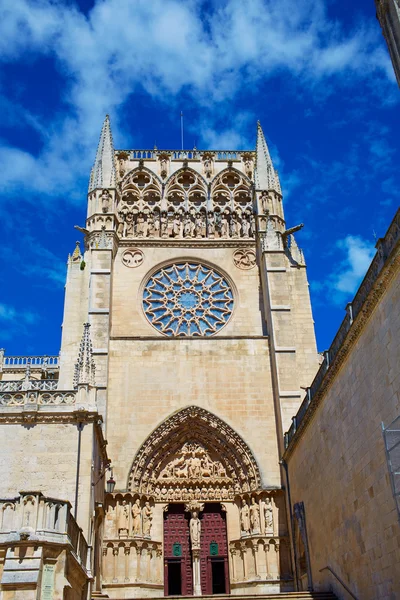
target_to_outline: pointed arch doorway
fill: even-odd
[[[162,505],[164,512],[163,524],[164,546],[164,594],[172,596],[199,594],[214,594],[229,593],[228,545],[226,515],[224,503],[233,502],[237,495],[253,491],[260,487],[260,475],[258,466],[250,449],[241,437],[224,421],[203,408],[190,406],[175,413],[158,426],[142,445],[136,455],[128,479],[128,490],[154,499],[155,504]],[[191,548],[189,520],[194,506],[199,506],[201,526],[200,544],[196,548]]]

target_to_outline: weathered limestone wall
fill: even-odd
[[[21,491],[40,491],[46,496],[69,501],[72,506],[72,512],[74,514],[77,465],[78,439],[77,424],[38,423],[33,425],[0,424],[0,498],[13,498]],[[93,457],[94,433],[92,424],[86,424],[82,429],[80,470],[77,520],[87,538],[90,513],[91,481],[91,470]]]
[[[378,304],[318,408],[311,422],[303,433],[288,460],[293,504],[302,501],[305,507],[312,572],[315,589],[325,589],[335,581],[328,571],[318,571],[328,565],[345,581],[359,599],[363,600],[392,599],[400,595],[400,528],[395,502],[392,494],[381,424],[388,425],[400,414],[400,276],[396,275]],[[348,598],[340,587],[334,587],[339,598]]]
[[[165,339],[160,336],[159,340],[113,340],[110,346],[109,400],[107,419],[108,453],[112,457],[118,488],[124,488],[135,454],[144,441],[161,422],[177,410],[189,405],[202,406],[225,421],[249,444],[259,465],[264,486],[280,486],[276,429],[273,404],[267,339]]]

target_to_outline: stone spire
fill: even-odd
[[[75,388],[82,384],[85,385],[95,385],[95,365],[92,353],[92,345],[90,333],[90,323],[85,323],[78,356],[78,359],[75,365],[74,380],[74,386]]]
[[[89,193],[97,188],[113,188],[116,184],[116,175],[113,140],[111,131],[109,115],[106,115],[102,128],[94,164],[91,172],[89,186]]]
[[[260,122],[258,120],[257,125],[256,161],[256,166],[254,174],[256,190],[273,190],[281,194],[281,189],[278,175],[274,168],[267,144],[265,138]]]

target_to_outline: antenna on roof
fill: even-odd
[[[183,121],[183,113],[182,110],[180,114],[181,120],[181,148],[183,151],[184,147],[184,138]]]

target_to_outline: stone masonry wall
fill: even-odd
[[[400,276],[391,282],[318,408],[311,422],[303,433],[288,459],[292,499],[292,503],[304,501],[306,515],[312,573],[315,590],[326,589],[332,584],[339,598],[348,598],[342,587],[335,585],[333,576],[328,571],[318,572],[328,565],[341,577],[360,600],[393,600],[400,595],[400,529],[398,516],[392,492],[381,424],[388,426],[400,413]]]

